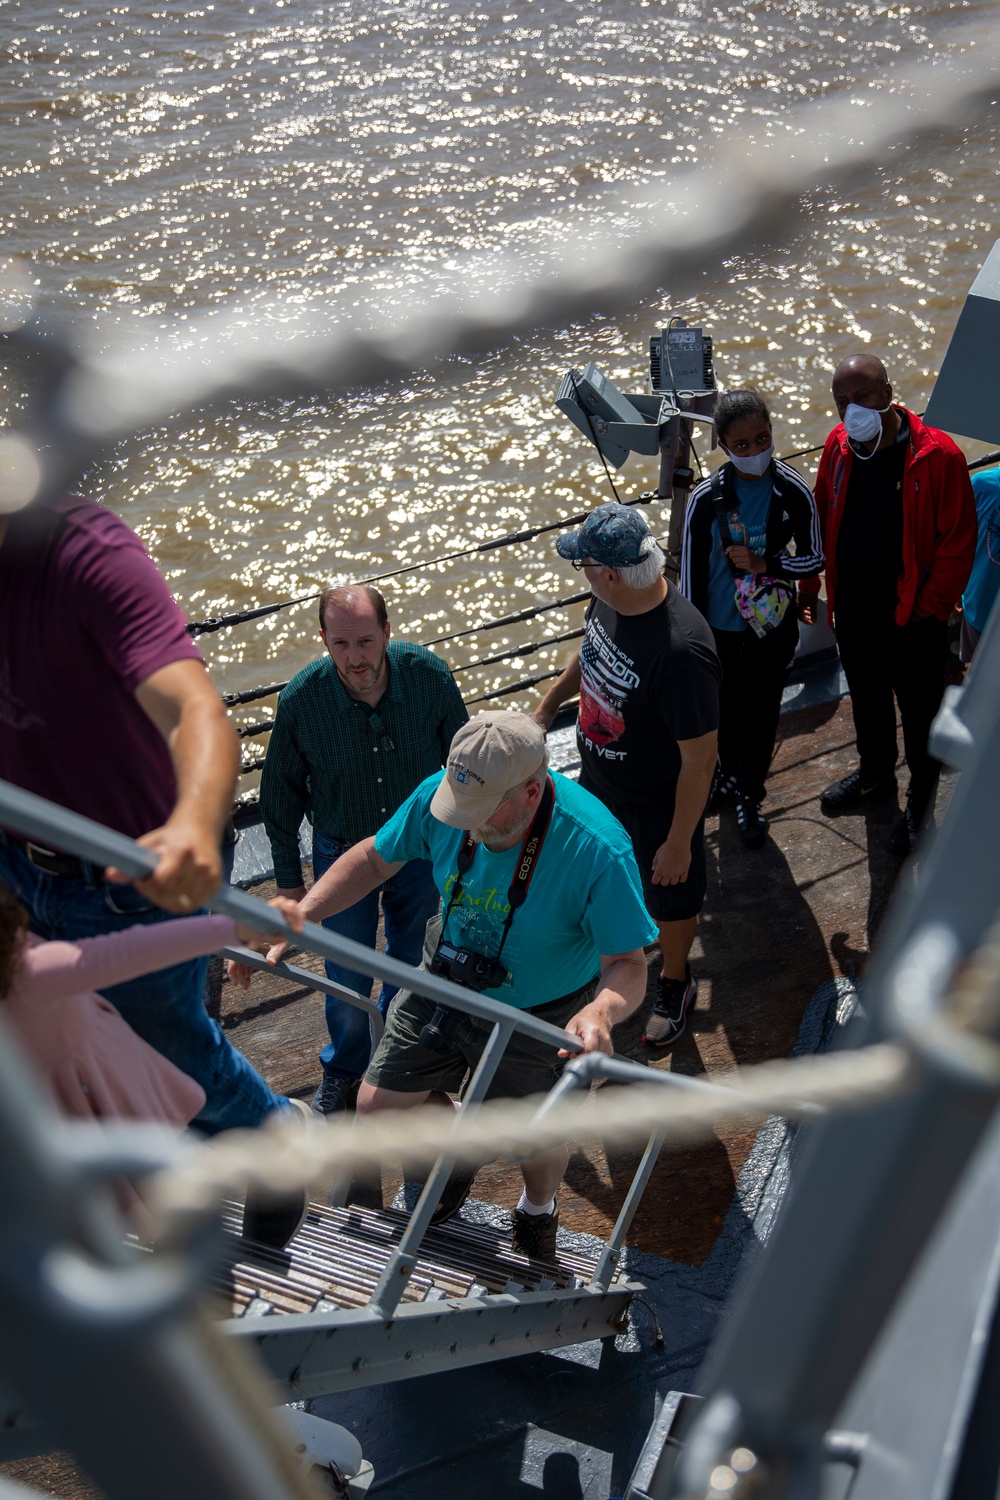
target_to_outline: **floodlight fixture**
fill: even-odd
[[[611,465],[620,469],[630,452],[654,457],[671,438],[671,423],[678,418],[713,429],[713,415],[684,409],[673,398],[657,394],[622,394],[592,361],[581,371],[572,368],[563,378],[554,403],[599,450]]]

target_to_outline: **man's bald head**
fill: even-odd
[[[348,584],[325,589],[319,600],[319,617],[321,631],[325,631],[329,609],[337,610],[353,617],[373,615],[380,629],[384,630],[388,622],[386,603],[380,592],[369,584]]]
[[[849,403],[864,406],[881,412],[891,404],[892,390],[884,364],[874,355],[859,353],[844,359],[835,370],[832,383],[832,392],[835,404],[842,420]]]
[[[839,378],[848,374],[857,372],[872,379],[880,380],[884,383],[888,383],[888,374],[883,362],[873,355],[863,353],[859,353],[843,359],[834,373],[834,383]]]
[[[384,601],[380,593],[370,585],[354,584],[325,590],[320,601],[321,636],[337,674],[350,695],[374,706],[388,685],[387,650],[391,633]]]

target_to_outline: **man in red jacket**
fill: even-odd
[[[899,707],[910,782],[904,812],[890,840],[894,852],[905,855],[934,796],[941,764],[928,753],[928,735],[943,694],[947,621],[968,579],[976,544],[976,510],[965,457],[952,440],[894,401],[883,363],[871,355],[854,355],[838,365],[831,388],[841,421],[828,436],[817,474],[815,496],[824,534],[828,609],[850,691],[860,765],[851,774],[825,789],[820,808],[831,817],[894,793],[897,752],[895,702]],[[815,584],[811,579],[800,586],[800,611],[805,620],[815,619]]]

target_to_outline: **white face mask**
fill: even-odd
[[[774,452],[773,444],[768,449],[754,456],[739,456],[729,453],[729,459],[740,473],[747,477],[762,477],[767,471],[770,466]]]
[[[851,403],[846,408],[843,420],[847,436],[852,442],[864,444],[870,443],[882,433],[881,415],[891,409],[891,402],[884,409],[874,409]]]

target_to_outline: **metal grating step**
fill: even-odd
[[[325,1312],[366,1306],[409,1219],[400,1211],[311,1204],[304,1223],[284,1252],[239,1239],[242,1212],[238,1204],[225,1204],[224,1219],[232,1260],[214,1279],[228,1317]],[[527,1259],[510,1249],[509,1237],[496,1228],[455,1221],[427,1232],[402,1301],[409,1303],[558,1288],[570,1290],[589,1283],[596,1263],[580,1255],[560,1252],[556,1265]]]

